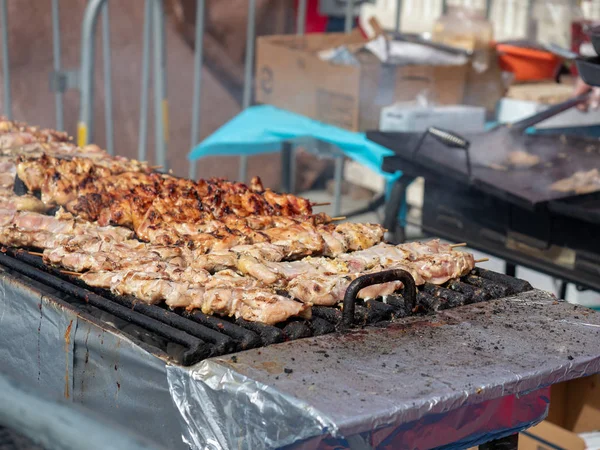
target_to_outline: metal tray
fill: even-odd
[[[554,200],[567,200],[581,196],[573,193],[556,192],[549,189],[551,184],[576,172],[600,166],[600,144],[598,140],[552,135],[523,135],[523,146],[528,152],[540,156],[542,161],[553,164],[550,168],[543,163],[529,169],[499,170],[477,166],[472,166],[472,177],[468,176],[466,157],[464,152],[450,149],[432,137],[427,136],[417,156],[413,158],[413,151],[422,135],[421,133],[401,133],[367,132],[367,138],[394,151],[395,156],[385,157],[382,168],[386,171],[393,172],[400,170],[414,176],[422,176],[426,174],[453,179],[461,183],[472,185],[491,195],[521,206],[533,209]],[[593,194],[600,198],[600,193]],[[468,134],[465,138],[469,140]]]

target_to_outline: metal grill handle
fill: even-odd
[[[373,285],[381,284],[396,281],[401,281],[404,285],[402,293],[407,309],[412,311],[416,306],[416,285],[414,280],[410,273],[401,269],[395,269],[361,276],[354,280],[348,287],[344,297],[343,304],[342,327],[350,327],[354,321],[356,299],[359,292],[364,288]]]
[[[472,176],[472,170],[469,150],[470,148],[470,142],[464,138],[457,134],[446,130],[435,127],[430,127],[424,132],[412,153],[413,160],[416,156],[416,155],[421,148],[424,141],[427,136],[430,135],[443,144],[450,148],[464,150],[466,155],[466,167],[469,178]]]

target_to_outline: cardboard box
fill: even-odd
[[[396,66],[384,65],[373,55],[365,51],[356,53],[359,65],[338,65],[319,59],[317,52],[347,44],[354,48],[366,42],[359,32],[348,34],[339,33],[311,34],[303,36],[289,35],[266,36],[257,38],[256,67],[256,102],[269,104],[353,131],[364,131],[378,128],[381,108],[400,101],[413,101],[419,94],[427,91],[431,99],[442,105],[459,104],[463,100],[467,66]]]
[[[463,103],[472,106],[480,106],[485,108],[487,112],[488,118],[493,119],[498,101],[505,96],[507,90],[507,83],[504,81],[502,69],[500,68],[498,55],[496,51],[492,49],[489,66],[485,71],[480,72],[470,65],[467,72]]]
[[[578,434],[590,432],[600,431],[600,374],[552,386],[550,408],[548,418],[538,425],[520,434],[519,441],[519,450],[552,450],[556,449],[583,450],[587,448],[586,441]]]

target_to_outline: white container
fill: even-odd
[[[485,130],[485,108],[461,105],[427,107],[419,105],[413,102],[406,102],[389,106],[382,109],[380,119],[380,130],[394,132],[423,132],[433,126],[446,129],[459,133],[477,133]]]
[[[527,101],[508,98],[504,98],[498,103],[497,118],[498,122],[503,123],[511,123],[528,117],[549,108],[551,106],[532,101]],[[600,111],[596,111],[582,112],[575,108],[572,108],[536,125],[538,129],[562,128],[596,126],[600,124]]]

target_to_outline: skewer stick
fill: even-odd
[[[153,170],[163,168],[163,166],[161,165],[155,165],[153,166],[149,166],[149,168]]]
[[[344,216],[338,216],[340,217],[335,217],[331,218],[331,222],[336,221],[341,221],[346,219],[348,217]]]
[[[331,202],[319,202],[321,203],[315,202],[317,203],[311,203],[312,208],[313,207],[320,206],[326,206],[331,205]]]
[[[60,270],[61,273],[64,274],[72,276],[80,277],[83,274],[76,272],[64,270]]]
[[[452,249],[456,248],[463,247],[467,246],[467,243],[463,242],[464,243],[459,243],[450,245],[451,250]]]
[[[489,261],[489,258],[482,258],[477,260],[473,261],[476,263],[481,263]]]
[[[42,257],[44,256],[43,253],[31,251],[28,251],[26,252],[32,255],[38,256],[42,256]]]

